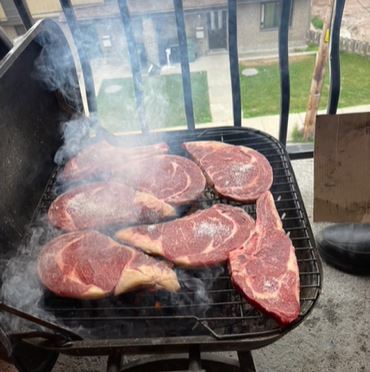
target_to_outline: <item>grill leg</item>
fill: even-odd
[[[201,369],[201,356],[199,348],[197,345],[192,345],[194,346],[190,346],[189,351],[189,371],[200,371]]]
[[[122,364],[122,354],[118,351],[116,351],[109,355],[107,363],[107,372],[120,372]]]
[[[254,363],[251,352],[249,351],[238,351],[238,356],[240,367],[240,372],[256,372],[255,366]]]
[[[38,348],[30,344],[21,341],[13,345],[12,356],[13,361],[16,367],[19,372],[49,372],[52,370],[55,363],[58,357],[58,354],[54,352],[48,352],[40,348]]]

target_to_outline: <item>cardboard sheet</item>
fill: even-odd
[[[352,113],[339,115],[319,115],[316,122],[315,139],[314,170],[314,222],[339,222],[370,223],[370,113]]]

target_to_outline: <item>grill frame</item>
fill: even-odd
[[[305,261],[301,261],[299,265],[303,267],[313,262],[316,267],[315,275],[317,279],[317,284],[311,284],[312,288],[306,287],[306,291],[313,293],[306,301],[310,304],[303,307],[304,311],[297,321],[287,327],[274,329],[267,332],[220,335],[216,335],[211,333],[193,336],[165,336],[108,339],[102,337],[95,339],[83,338],[59,325],[55,325],[47,321],[34,317],[30,318],[29,314],[23,313],[19,308],[16,315],[24,317],[57,333],[62,337],[42,335],[43,341],[39,345],[35,338],[29,338],[24,334],[13,335],[22,339],[27,337],[29,342],[35,342],[42,348],[70,354],[83,355],[90,355],[105,354],[113,349],[119,349],[129,353],[156,352],[187,352],[189,345],[200,345],[203,350],[211,351],[234,350],[251,350],[268,344],[276,340],[300,324],[311,311],[320,295],[322,283],[322,269],[307,215],[288,155],[284,146],[271,136],[254,129],[226,127],[167,132],[116,137],[109,139],[123,145],[132,139],[152,143],[164,141],[169,145],[172,153],[181,153],[181,142],[193,140],[220,140],[229,143],[249,145],[253,148],[258,143],[250,144],[257,138],[268,144],[267,148],[259,148],[271,161],[274,171],[274,181],[272,190],[276,201],[276,194],[275,189],[283,186],[284,182],[276,181],[275,173],[282,170],[273,166],[280,161],[284,163],[284,170],[289,176],[289,188],[294,190],[294,198],[283,198],[277,202],[278,210],[281,203],[288,203],[285,209],[286,217],[282,221],[289,225],[294,218],[289,215],[298,210],[296,206],[299,205],[299,219],[305,227],[305,237],[299,236],[293,237],[297,228],[293,226],[288,228],[291,232],[294,244],[297,248],[297,256],[301,257],[303,251],[307,250],[309,255]],[[35,214],[36,214],[51,201],[49,197],[46,205],[43,199],[49,194],[47,189]],[[0,308],[5,311],[12,312],[10,307],[7,308],[5,304],[0,304]],[[286,195],[293,191],[281,190],[277,194]],[[293,203],[296,207],[289,207],[289,203]],[[280,175],[276,178],[284,178],[284,175]],[[182,321],[189,318],[178,318]],[[48,186],[52,187],[53,181]],[[278,156],[278,160],[272,159]]]

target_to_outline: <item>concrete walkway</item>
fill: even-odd
[[[228,54],[224,53],[219,53],[201,57],[189,65],[191,72],[207,71],[208,88],[212,121],[214,123],[228,124],[232,122],[232,99],[230,73],[229,60]],[[181,73],[181,67],[177,65],[174,67],[164,68],[163,73]]]

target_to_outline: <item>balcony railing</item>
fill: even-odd
[[[289,30],[292,0],[281,0],[281,7],[278,42],[280,81],[280,118],[279,139],[285,146],[287,141],[287,133],[290,103],[290,84],[288,50],[289,44],[288,34]],[[140,64],[127,0],[117,0],[125,34],[133,79],[136,107],[142,132],[148,131],[149,127],[145,120],[144,95]],[[239,128],[242,124],[241,97],[237,34],[237,0],[228,0],[228,37],[233,117],[233,125]],[[189,130],[193,130],[195,126],[188,51],[184,17],[183,0],[173,0],[176,21],[182,76],[182,83],[187,126]],[[336,0],[331,31],[330,60],[330,93],[326,111],[330,114],[335,114],[337,110],[340,90],[340,66],[339,43],[340,30],[345,0]],[[71,0],[60,0],[63,11],[77,46],[84,78],[88,108],[91,113],[96,113],[97,105],[92,71],[89,60],[79,40],[80,35],[78,22],[72,5]],[[13,0],[22,21],[27,30],[34,23],[24,0]],[[313,151],[291,153],[291,158],[307,158],[313,156]],[[4,48],[10,48],[7,44]]]

